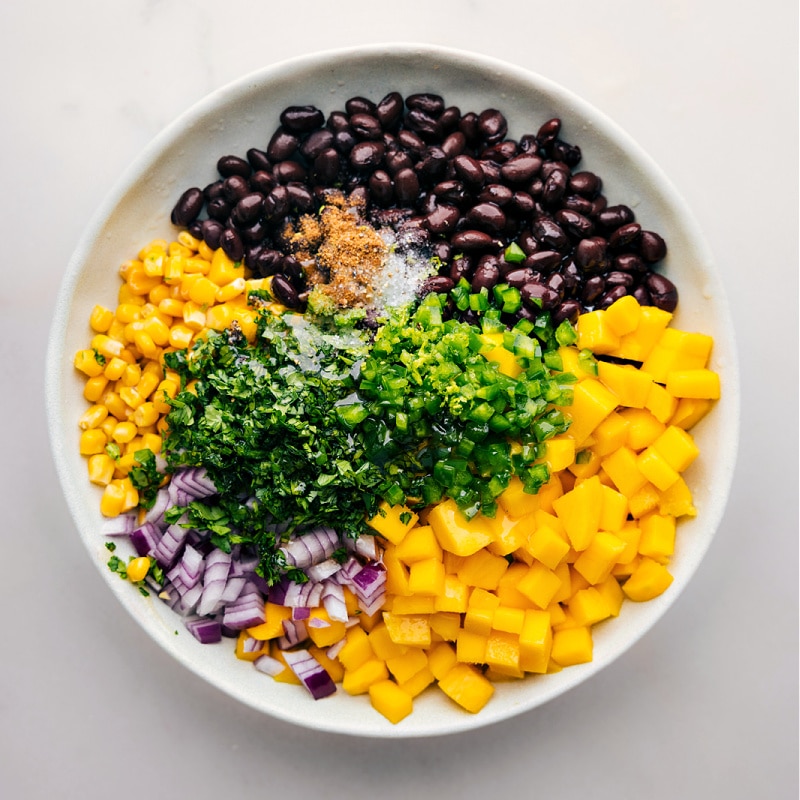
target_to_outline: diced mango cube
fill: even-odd
[[[620,338],[606,322],[604,311],[598,310],[579,315],[576,327],[578,336],[577,348],[582,349],[587,349],[596,354],[611,354],[619,348]]]
[[[618,616],[624,599],[624,594],[620,585],[616,577],[612,575],[594,587],[603,597],[611,616]]]
[[[596,428],[592,436],[594,440],[591,449],[600,458],[604,457],[626,443],[629,425],[628,420],[619,413],[612,411]]]
[[[641,536],[639,544],[639,553],[663,564],[667,563],[674,553],[676,533],[675,517],[669,515],[651,513],[641,519],[639,523],[641,532]]]
[[[512,670],[519,670],[520,652],[519,636],[508,632],[493,630],[487,638],[485,654],[485,663],[492,666],[508,668]]]
[[[641,315],[641,307],[635,297],[631,295],[625,295],[610,305],[605,311],[605,323],[616,335],[620,337],[633,331],[638,327]]]
[[[692,436],[683,429],[671,424],[652,444],[652,448],[657,451],[676,472],[682,472],[699,456],[699,449],[694,442]]]
[[[629,498],[643,486],[647,483],[647,479],[640,471],[637,461],[637,454],[628,447],[623,446],[602,460],[602,467],[622,494]]]
[[[668,326],[672,318],[672,314],[654,306],[641,306],[639,320],[636,329],[620,337],[619,346],[609,354],[623,358],[641,362],[645,360]]]
[[[539,508],[539,504],[538,495],[525,492],[522,481],[517,476],[513,476],[505,490],[501,493],[497,499],[499,506],[510,516],[514,518],[520,518],[535,511]]]
[[[520,652],[520,668],[527,672],[545,673],[550,659],[552,640],[551,616],[547,611],[527,610],[524,617],[523,627],[519,634]]]
[[[591,626],[611,616],[611,610],[604,596],[594,587],[587,587],[576,592],[570,600],[568,606],[571,615],[578,625],[585,626]]]
[[[658,383],[653,383],[646,402],[645,407],[661,422],[666,424],[674,414],[678,403],[677,397],[671,392]]]
[[[680,478],[666,490],[661,493],[658,503],[659,512],[662,514],[669,514],[676,517],[686,516],[696,516],[697,511],[693,504],[692,495],[691,491],[682,477],[678,477]]]
[[[561,668],[591,661],[593,653],[593,643],[590,629],[584,625],[556,631],[553,635],[553,641],[551,653],[551,657]]]
[[[495,527],[493,520],[480,513],[468,520],[460,510],[453,499],[448,499],[439,503],[431,510],[428,521],[432,528],[440,545],[443,549],[460,556],[467,556],[472,555],[495,539],[494,533]]]
[[[367,693],[371,685],[389,678],[388,670],[385,663],[375,658],[371,658],[352,670],[345,670],[342,680],[342,687],[348,694],[358,695]]]
[[[262,623],[247,630],[248,635],[254,639],[265,640],[276,638],[284,635],[283,621],[291,619],[292,611],[291,607],[279,605],[268,601],[265,604],[265,621]],[[340,637],[344,635],[344,627],[342,624]]]
[[[641,473],[657,488],[662,491],[668,488],[677,481],[679,476],[678,472],[674,470],[663,456],[654,446],[650,446],[637,456],[637,465]]]
[[[431,642],[431,632],[427,617],[420,615],[396,615],[390,612],[383,612],[383,619],[389,632],[390,638],[397,644],[420,647],[428,647]]]
[[[631,449],[638,452],[651,444],[666,428],[665,424],[657,419],[648,409],[622,409],[619,413],[628,423],[626,445]]]
[[[599,531],[588,546],[574,562],[574,569],[591,584],[599,583],[609,574],[618,557],[625,550],[626,542],[611,532]]]
[[[399,544],[409,531],[417,523],[418,515],[403,505],[390,506],[387,502],[382,502],[379,507],[378,513],[366,523],[393,544]]]
[[[482,634],[463,629],[459,633],[456,640],[456,654],[458,662],[481,664],[485,662],[487,635]]]
[[[436,680],[431,670],[426,666],[406,681],[397,684],[399,687],[410,696],[413,698],[417,696]]]
[[[348,629],[345,636],[345,643],[339,651],[337,657],[345,669],[349,671],[353,671],[367,661],[375,657],[367,632],[357,625]]]
[[[468,664],[461,664],[454,666],[439,682],[439,687],[445,694],[462,707],[475,714],[484,707],[494,693],[494,686],[478,670]]]
[[[546,453],[545,460],[551,472],[557,472],[567,468],[574,462],[575,456],[575,440],[569,436],[556,436],[546,441]]]
[[[515,634],[519,635],[523,627],[525,613],[524,609],[500,606],[494,612],[492,623],[493,629],[498,631]]]
[[[434,607],[436,611],[462,613],[466,611],[468,602],[469,590],[466,584],[455,575],[446,574],[442,593],[434,599]]]
[[[370,701],[373,707],[387,719],[394,724],[398,723],[413,711],[413,701],[411,696],[391,680],[385,679],[371,684],[368,688]]]
[[[487,549],[483,549],[465,558],[456,575],[466,584],[488,590],[496,589],[500,579],[508,567],[508,562],[505,558],[492,554]]]
[[[641,408],[645,406],[653,380],[648,373],[631,365],[621,365],[603,361],[598,361],[598,377],[605,386],[619,398],[619,404],[628,407]]]
[[[417,525],[408,531],[396,548],[396,556],[406,564],[410,565],[415,562],[427,559],[442,559],[442,552],[432,528],[428,525]]]
[[[541,563],[535,562],[527,571],[525,575],[517,584],[516,589],[541,609],[545,609],[551,602],[562,585],[562,581],[555,572],[549,569]]]
[[[550,569],[554,569],[562,560],[570,550],[570,544],[548,524],[544,524],[537,527],[528,540],[525,546],[527,551],[535,558]]]
[[[599,523],[599,529],[606,531],[617,531],[624,525],[627,518],[629,507],[628,499],[621,493],[608,486],[602,485],[602,491],[603,499],[601,513]]]
[[[368,634],[370,645],[376,657],[381,660],[385,661],[402,655],[410,649],[406,646],[398,644],[392,641],[387,627],[384,622],[379,622]]]
[[[386,665],[389,671],[395,678],[400,683],[407,681],[423,668],[427,666],[428,659],[426,654],[423,650],[416,648],[409,648],[404,654],[390,658],[386,661]]]
[[[642,557],[630,576],[622,586],[623,591],[627,597],[634,601],[642,602],[652,599],[660,595],[671,585],[673,578],[665,566],[650,558]]]
[[[455,641],[461,626],[461,618],[460,614],[451,612],[437,612],[429,615],[429,624],[433,633],[438,634],[444,641]]]
[[[602,420],[615,410],[619,402],[616,396],[605,387],[599,380],[589,378],[580,382],[574,388],[572,405],[565,408],[564,412],[572,421],[569,430],[569,434],[574,440],[577,447],[581,446]]]
[[[409,571],[409,590],[414,594],[426,595],[431,597],[440,595],[444,591],[445,575],[444,563],[438,558],[427,558],[411,564]]]
[[[416,594],[408,596],[393,596],[391,610],[394,615],[409,615],[432,614],[436,609],[436,599],[434,595],[428,594]]]
[[[458,663],[455,648],[446,642],[435,644],[428,653],[428,666],[431,671],[438,681]]]
[[[577,484],[573,489],[554,501],[553,506],[556,514],[563,524],[572,546],[577,550],[582,550],[586,547],[598,530],[602,509],[603,495],[602,486],[598,477],[594,476]]]

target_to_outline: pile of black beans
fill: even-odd
[[[662,236],[641,227],[628,205],[608,205],[599,175],[579,169],[581,148],[560,138],[561,120],[549,119],[534,133],[511,140],[505,116],[497,109],[463,113],[436,94],[418,93],[404,97],[393,91],[377,103],[355,96],[326,117],[316,106],[290,106],[280,114],[280,123],[264,150],[251,148],[245,158],[228,154],[217,161],[219,179],[204,188],[186,189],[172,211],[172,222],[245,264],[258,276],[273,275],[273,291],[287,307],[302,307],[306,290],[303,267],[284,238],[287,223],[320,208],[333,188],[362,201],[369,223],[394,230],[399,242],[419,249],[441,265],[437,275],[426,280],[423,291],[447,292],[464,277],[475,292],[502,282],[519,288],[523,303],[520,316],[531,316],[548,309],[556,322],[609,304],[630,293],[641,303],[672,311],[679,301],[675,286],[655,269],[667,252]],[[523,250],[524,260],[505,261],[505,248],[514,241]],[[472,322],[469,310],[458,315]]]

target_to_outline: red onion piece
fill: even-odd
[[[285,651],[284,657],[288,665],[315,699],[320,699],[336,692],[335,684],[326,670],[308,651],[301,650],[299,651]]]
[[[184,625],[201,644],[211,644],[221,641],[221,625],[219,621],[200,617],[192,617],[184,620]]]

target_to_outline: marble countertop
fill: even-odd
[[[2,198],[6,259],[0,291],[0,354],[6,386],[0,398],[5,433],[0,475],[4,508],[0,602],[9,615],[0,658],[0,792],[5,798],[104,798],[256,796],[424,798],[542,796],[561,798],[796,798],[798,790],[797,266],[798,200],[797,8],[781,0],[689,0],[540,3],[513,1],[326,3],[311,0],[292,8],[277,3],[152,0],[4,3],[0,13]],[[686,591],[650,633],[595,678],[530,713],[476,732],[429,740],[364,740],[320,734],[261,716],[203,683],[165,655],[110,596],[83,549],[60,490],[49,451],[43,399],[44,357],[55,299],[68,259],[89,219],[125,167],[162,128],[206,93],[266,64],[321,49],[391,40],[440,44],[480,52],[544,74],[602,109],[633,136],[669,174],[701,224],[726,280],[740,351],[743,420],[740,455],[728,510],[710,551]]]

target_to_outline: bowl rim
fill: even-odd
[[[116,180],[89,221],[70,258],[60,286],[50,330],[45,365],[45,399],[50,446],[72,519],[88,550],[90,545],[79,523],[79,497],[69,488],[75,477],[67,460],[66,437],[57,409],[61,401],[69,302],[76,290],[84,262],[117,205],[158,158],[159,153],[216,108],[269,83],[296,73],[323,69],[333,61],[352,60],[397,59],[413,55],[447,62],[449,67],[469,66],[507,75],[520,82],[531,83],[569,107],[575,113],[591,119],[593,128],[624,150],[645,174],[654,180],[666,204],[680,213],[682,227],[709,267],[711,282],[720,303],[721,332],[730,342],[729,357],[725,365],[727,418],[733,425],[715,483],[720,488],[712,508],[703,512],[710,531],[704,543],[648,618],[650,620],[609,657],[564,670],[563,677],[531,701],[494,708],[491,703],[476,716],[457,714],[419,732],[412,727],[375,725],[373,730],[355,729],[344,720],[321,715],[312,722],[265,703],[257,704],[230,685],[221,685],[157,633],[134,604],[141,605],[141,596],[122,593],[101,558],[91,558],[118,600],[151,637],[184,666],[228,695],[273,717],[299,725],[331,733],[382,738],[420,738],[457,733],[488,726],[530,710],[552,700],[613,663],[654,627],[677,599],[698,568],[718,530],[731,486],[738,448],[740,417],[739,372],[734,330],[724,291],[710,248],[690,209],[668,176],[631,136],[599,109],[561,85],[539,73],[496,58],[468,50],[409,42],[389,42],[330,49],[288,58],[247,73],[210,92],[183,111],[151,140]]]

